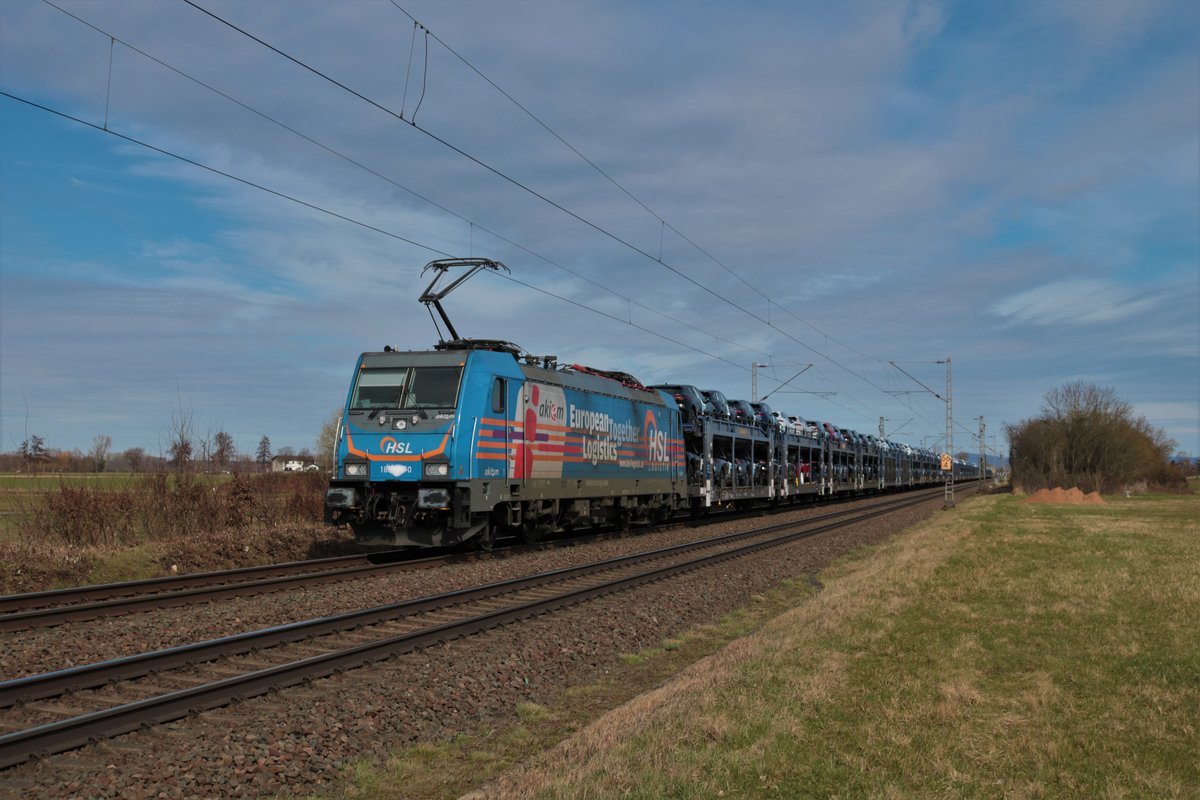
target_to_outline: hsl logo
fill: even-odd
[[[382,452],[386,454],[411,454],[411,446],[409,442],[398,441],[393,437],[389,436],[383,438],[380,442]]]
[[[663,464],[668,463],[667,434],[658,427],[658,422],[652,411],[647,410],[643,422],[643,438],[645,442],[647,458],[648,462]]]

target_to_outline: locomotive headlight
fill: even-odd
[[[450,467],[448,463],[442,462],[425,462],[423,469],[423,473],[426,478],[443,478],[449,476]]]
[[[365,478],[368,474],[368,466],[366,462],[346,462],[344,466],[345,477],[356,477]]]

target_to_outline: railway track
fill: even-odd
[[[212,601],[238,596],[278,591],[307,585],[346,580],[393,571],[408,571],[445,565],[448,557],[430,557],[397,561],[387,559],[401,556],[400,550],[381,554],[355,555],[110,584],[99,585],[0,597],[0,628],[0,632],[9,632]]]
[[[350,580],[384,574],[434,568],[477,559],[507,557],[535,549],[576,545],[599,539],[623,535],[615,530],[598,532],[566,539],[558,538],[530,545],[514,545],[487,552],[461,552],[415,557],[412,550],[397,550],[149,579],[145,580],[87,586],[0,597],[0,633],[48,627],[69,623],[216,601],[234,597],[282,591],[309,585]]]
[[[0,706],[10,709],[0,723],[8,732],[0,738],[0,768],[15,765],[40,755],[61,752],[151,724],[167,721],[382,659],[534,616],[588,600],[857,523],[938,497],[941,488],[888,499],[865,508],[845,509],[810,518],[520,578],[348,613],[17,679],[0,684]]]
[[[56,606],[63,606],[147,594],[155,594],[182,589],[226,583],[235,583],[308,572],[312,573],[372,563],[369,556],[356,554],[329,558],[248,567],[228,570],[186,574],[115,583],[92,585],[11,595],[0,596],[0,613],[14,613]],[[378,554],[385,558],[399,550]]]

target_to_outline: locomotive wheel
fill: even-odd
[[[533,544],[542,540],[545,535],[551,531],[550,527],[544,524],[529,520],[526,520],[520,527],[520,533],[524,542],[528,544]]]
[[[493,550],[495,544],[496,534],[495,529],[490,520],[479,533],[474,537],[475,545],[478,550],[485,552],[489,552]]]

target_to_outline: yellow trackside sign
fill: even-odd
[[[950,455],[943,453],[940,460],[940,467],[942,471],[951,471],[952,467],[952,459]]]

